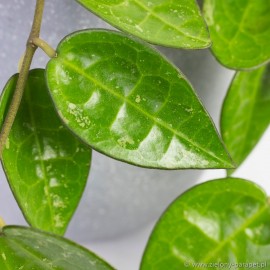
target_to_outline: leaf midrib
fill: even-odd
[[[251,7],[250,3],[248,2],[244,12],[242,15],[240,23],[237,28],[237,30],[234,35],[231,39],[229,43],[229,47],[231,47],[232,44],[238,36],[240,32],[244,32],[242,28],[243,28],[244,24],[245,21],[247,16],[249,15],[249,11]],[[224,5],[224,2],[221,3]]]
[[[31,104],[29,104],[29,100],[31,100],[31,96],[30,91],[31,93],[31,89],[28,84],[27,87],[27,89],[25,91],[26,100],[28,111],[29,111],[30,119],[31,122],[33,127],[33,133],[35,141],[37,146],[39,157],[39,159],[44,176],[46,176],[47,175],[44,163],[44,159],[43,161],[42,156],[41,146],[37,135],[37,131],[35,117],[32,108]],[[50,196],[46,196],[46,197],[49,207],[51,215],[50,214],[51,224],[54,224],[53,217],[54,213]],[[47,177],[44,177],[44,184],[47,188],[48,192],[50,190]]]
[[[83,76],[91,81],[102,89],[108,92],[116,97],[120,100],[125,103],[127,103],[133,107],[142,114],[152,120],[155,124],[159,125],[168,130],[173,134],[178,136],[189,144],[193,145],[195,147],[200,150],[208,156],[217,161],[222,162],[223,165],[227,165],[231,168],[231,164],[230,164],[226,161],[221,159],[215,155],[211,153],[206,149],[205,149],[191,141],[185,135],[169,126],[163,121],[158,121],[150,114],[143,110],[134,103],[131,101],[113,91],[109,88],[97,80],[86,73],[78,67],[69,62],[62,58],[62,60],[59,56],[57,59],[61,62],[69,67],[79,74]]]
[[[36,254],[27,249],[22,245],[19,243],[17,242],[19,241],[14,238],[9,238],[9,241],[13,243],[13,245],[17,246],[17,249],[19,249],[25,254],[37,260],[34,260],[40,265],[46,269],[51,270],[55,268],[53,267],[51,267],[40,259]]]

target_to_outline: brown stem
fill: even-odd
[[[26,49],[18,79],[15,91],[4,122],[0,135],[0,157],[2,157],[2,152],[5,146],[5,144],[14,121],[21,101],[26,84],[29,71],[33,57],[37,47],[30,41],[34,38],[39,37],[40,31],[43,12],[44,6],[44,0],[36,0],[36,5],[34,18],[31,31],[27,42]]]

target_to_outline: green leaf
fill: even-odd
[[[205,18],[209,28],[212,41],[213,41],[212,50],[218,61],[222,64],[233,69],[248,69],[256,67],[270,60],[270,1],[247,0],[204,0],[204,10]]]
[[[119,160],[146,167],[174,169],[179,168],[212,168],[231,167],[231,161],[218,136],[211,120],[195,94],[191,86],[182,74],[156,51],[139,41],[117,32],[102,30],[87,30],[72,34],[64,39],[57,48],[58,57],[49,61],[47,68],[47,77],[48,85],[60,116],[69,128],[87,143],[97,150]]]
[[[237,72],[233,80],[223,104],[221,119],[221,132],[226,145],[233,159],[237,165],[241,164],[253,149],[268,126],[270,122],[270,65],[268,65],[256,70],[248,72]],[[232,173],[231,169],[228,173]]]
[[[249,267],[238,267],[235,263],[258,263],[263,268],[267,269],[270,262],[270,205],[263,190],[252,182],[245,180],[232,178],[228,178],[208,182],[197,186],[186,192],[173,202],[163,215],[155,227],[150,238],[145,251],[140,270],[194,269],[206,269],[208,270],[220,268],[212,266],[215,263],[223,263],[223,269],[229,269],[229,262],[234,269],[248,269]]]
[[[50,269],[65,270],[112,270],[113,268],[93,253],[82,247],[64,238],[36,230],[17,226],[8,226],[3,228],[3,230],[0,234],[0,269],[6,270],[10,269],[17,270],[48,270]]]
[[[173,0],[169,1],[165,0],[152,1],[144,0],[86,0],[77,0],[79,3],[116,27],[143,39],[151,43],[172,47],[189,49],[204,48],[209,47],[211,43],[204,19],[202,18],[200,10],[195,0]]]
[[[2,156],[2,163],[10,185],[18,203],[26,219],[32,226],[60,234],[63,234],[78,204],[85,186],[89,170],[91,158],[91,150],[68,130],[63,125],[57,115],[45,84],[44,70],[39,69],[31,71],[27,82],[27,86],[21,104]],[[0,122],[2,123],[5,116],[14,91],[18,75],[14,75],[9,81],[5,87],[0,103]]]

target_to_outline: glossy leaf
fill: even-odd
[[[72,34],[64,39],[57,48],[58,57],[49,61],[47,68],[47,80],[51,94],[62,119],[70,129],[95,149],[119,160],[146,167],[174,169],[179,168],[212,168],[231,167],[231,161],[208,115],[198,99],[191,86],[181,73],[157,52],[143,43],[117,32],[102,30],[88,30]]]
[[[141,0],[77,0],[79,3],[116,27],[143,39],[151,43],[172,47],[191,49],[208,47],[211,43],[206,25],[201,15],[200,10],[195,0],[174,0],[170,1],[164,0],[155,1]]]
[[[30,224],[35,227],[57,233],[63,234],[77,206],[83,192],[89,171],[91,156],[91,150],[68,130],[63,125],[61,121],[57,115],[45,84],[44,70],[31,70],[28,80],[24,96],[4,150],[2,157],[3,166],[12,190],[21,209],[25,217]],[[6,86],[0,102],[0,114],[2,123],[15,88],[18,75],[14,75],[9,81]]]
[[[10,269],[23,270],[46,270],[50,269],[65,270],[108,270],[113,268],[93,253],[82,247],[64,238],[29,228],[14,226],[3,227],[3,231],[0,235],[0,269],[6,270]]]
[[[268,269],[267,264],[270,265],[270,205],[263,190],[252,182],[244,180],[232,178],[228,178],[208,182],[197,186],[186,192],[173,202],[163,215],[155,227],[150,238],[145,251],[140,270],[194,269],[206,269],[208,270],[220,267],[213,267],[214,263],[219,263],[224,265],[219,268],[229,269],[229,262],[232,268],[239,269],[248,269],[249,267],[239,267],[235,264],[246,263],[256,263],[260,264],[260,268]]]
[[[217,59],[224,65],[233,69],[249,69],[261,65],[270,60],[270,1],[246,0],[204,0],[204,10],[205,18],[209,28],[211,38],[213,42],[212,50]]]
[[[221,119],[221,132],[226,145],[233,159],[239,167],[255,146],[270,123],[270,65],[268,65],[253,71],[247,72],[237,72],[233,80],[223,104]],[[231,169],[229,173],[233,172]]]

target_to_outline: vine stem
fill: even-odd
[[[27,80],[29,71],[32,61],[35,52],[37,48],[37,46],[33,44],[32,39],[39,37],[42,19],[44,7],[45,0],[36,0],[36,4],[34,18],[30,34],[26,45],[26,49],[19,75],[14,94],[6,116],[4,122],[2,129],[0,133],[0,157],[2,157],[2,152],[5,146],[5,144],[14,121],[23,95]]]

